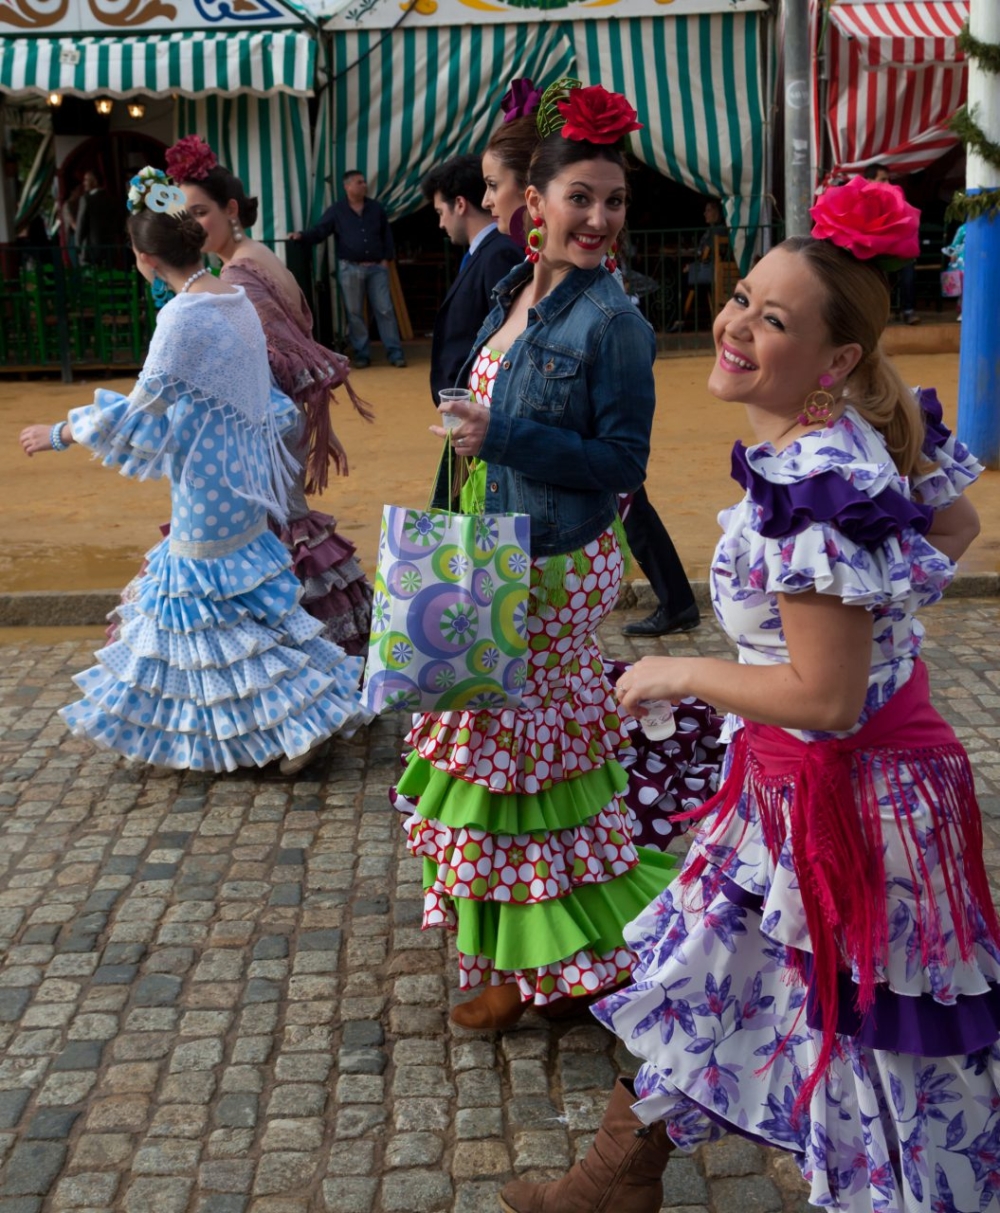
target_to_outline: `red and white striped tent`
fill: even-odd
[[[894,0],[875,3],[862,0],[834,0],[827,4],[810,0],[820,60],[826,57],[827,79],[825,91],[817,76],[814,93],[817,148],[822,147],[821,124],[825,124],[829,150],[824,169],[835,175],[855,173],[874,163],[887,163],[896,172],[914,172],[926,167],[958,143],[946,124],[966,99],[967,71],[957,38],[968,17],[969,0]]]

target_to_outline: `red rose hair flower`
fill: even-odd
[[[558,110],[566,121],[561,130],[564,138],[599,144],[615,144],[629,133],[641,129],[643,124],[638,122],[635,110],[623,95],[609,92],[601,85],[571,89],[566,99],[557,101]]]
[[[850,252],[860,260],[884,258],[899,262],[915,259],[920,252],[919,233],[920,211],[906,202],[901,188],[885,182],[878,182],[856,177],[844,185],[831,187],[818,197],[810,212],[814,224],[811,233],[813,237],[826,240]]]
[[[170,176],[177,182],[203,180],[213,168],[217,167],[218,161],[210,146],[198,135],[190,135],[181,139],[166,151],[166,162]]]

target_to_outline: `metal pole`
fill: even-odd
[[[811,169],[810,78],[811,50],[809,41],[808,0],[784,0],[784,155],[786,236],[806,236],[811,231],[811,221],[808,212],[813,200]]]
[[[1000,318],[996,306],[1000,285],[1000,216],[982,216],[967,223],[959,376],[958,435],[989,469],[1000,468]],[[1000,142],[1000,75],[986,70],[970,57],[969,61],[968,111],[991,142]],[[974,37],[993,46],[1000,45],[1000,4],[995,0],[971,0],[970,31]],[[968,152],[966,193],[971,195],[1000,186],[1000,171],[988,164],[970,145]]]

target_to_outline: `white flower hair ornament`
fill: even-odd
[[[186,210],[186,202],[184,194],[162,170],[147,165],[130,180],[127,198],[127,207],[130,213],[134,214],[144,209],[148,209],[157,213],[163,213],[178,216]]]

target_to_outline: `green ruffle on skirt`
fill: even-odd
[[[597,815],[627,788],[627,773],[616,760],[609,760],[600,767],[560,782],[540,793],[500,794],[448,774],[414,752],[408,756],[406,769],[397,786],[399,793],[411,800],[420,799],[416,811],[421,818],[435,820],[454,829],[472,827],[494,835],[502,834],[517,835],[561,830],[578,826]]]
[[[507,971],[533,969],[563,961],[586,949],[600,956],[623,946],[623,929],[663,891],[676,874],[677,862],[672,856],[644,848],[637,848],[641,862],[629,872],[604,883],[582,885],[563,898],[527,905],[460,899],[451,900],[458,920],[456,944],[461,954],[487,957],[496,969]],[[432,861],[424,860],[424,887],[434,882],[437,869]]]

